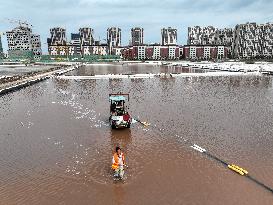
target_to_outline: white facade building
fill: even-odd
[[[195,59],[197,57],[196,52],[197,50],[195,46],[191,46],[190,49],[190,59]]]
[[[223,46],[218,46],[217,48],[218,58],[221,59],[225,56],[225,47]]]
[[[146,56],[146,46],[137,46],[138,52],[138,59],[143,60],[145,60]]]
[[[161,46],[153,46],[153,59],[157,60],[160,59],[161,55],[160,54],[160,50]]]
[[[113,48],[113,55],[122,56],[122,50],[125,48],[121,47],[115,47],[117,48]]]
[[[209,46],[205,46],[204,49],[204,58],[206,59],[210,59],[211,55],[211,47]]]
[[[169,46],[168,49],[168,55],[169,59],[175,59],[176,58],[176,54],[175,56],[176,52],[175,54],[176,50],[176,46]]]
[[[109,54],[109,49],[108,45],[95,45],[91,46],[83,46],[83,55],[100,55],[104,56]]]

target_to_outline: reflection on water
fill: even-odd
[[[145,64],[145,65],[138,63],[140,64],[130,64],[124,63],[126,64],[106,65],[100,65],[98,64],[81,67],[75,71],[71,72],[71,75],[84,76],[102,75],[109,74],[135,74],[144,73],[148,74],[151,73],[155,74],[160,73],[197,73],[208,72],[200,69],[194,69],[189,67],[175,66],[171,66],[153,65]]]
[[[0,136],[0,195],[2,204],[90,204],[90,200],[95,204],[219,204],[219,200],[223,204],[272,204],[272,195],[247,179],[235,174],[216,162],[193,151],[185,143],[185,139],[196,143],[215,155],[229,162],[237,164],[247,169],[256,178],[272,187],[273,159],[272,153],[273,143],[273,98],[272,79],[268,77],[248,76],[234,76],[232,77],[193,77],[169,79],[119,79],[97,80],[70,80],[52,79],[1,97],[0,114],[1,131]],[[130,112],[133,116],[150,123],[155,127],[144,127],[138,123],[133,124],[131,129],[119,130],[112,130],[109,125],[109,93],[122,92],[130,94]],[[112,179],[111,163],[112,155],[116,146],[123,148],[129,167],[126,171],[126,180],[118,183]],[[145,67],[140,69],[150,69]]]

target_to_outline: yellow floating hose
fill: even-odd
[[[142,124],[146,127],[150,126],[150,123],[146,122],[142,122]]]
[[[233,164],[232,165],[228,165],[228,168],[238,173],[243,176],[244,175],[248,174],[248,172],[242,168],[240,168],[240,167]]]
[[[243,172],[245,173],[243,174],[249,174],[247,173],[249,172],[244,169],[240,167],[233,164],[232,165],[232,166],[242,171]]]

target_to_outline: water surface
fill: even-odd
[[[246,178],[232,172],[221,164],[191,149],[186,142],[190,141],[203,147],[213,154],[231,163],[237,164],[247,169],[251,175],[273,188],[273,137],[273,96],[272,81],[271,77],[245,76],[228,76],[226,77],[203,77],[138,79],[74,80],[51,79],[16,92],[5,95],[0,98],[0,123],[1,127],[0,138],[0,190],[1,204],[167,204],[268,204],[272,204],[273,200],[272,194]],[[123,92],[130,94],[130,112],[133,116],[150,123],[153,127],[144,128],[141,124],[134,124],[131,129],[119,130],[112,130],[108,124],[109,110],[108,93]],[[122,146],[129,167],[126,171],[126,179],[122,182],[114,182],[110,170],[112,154],[116,145]],[[87,67],[84,72],[89,72]]]

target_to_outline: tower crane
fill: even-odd
[[[17,24],[21,27],[33,27],[31,24],[26,21],[18,20],[11,19],[7,19],[9,23],[16,24]]]

